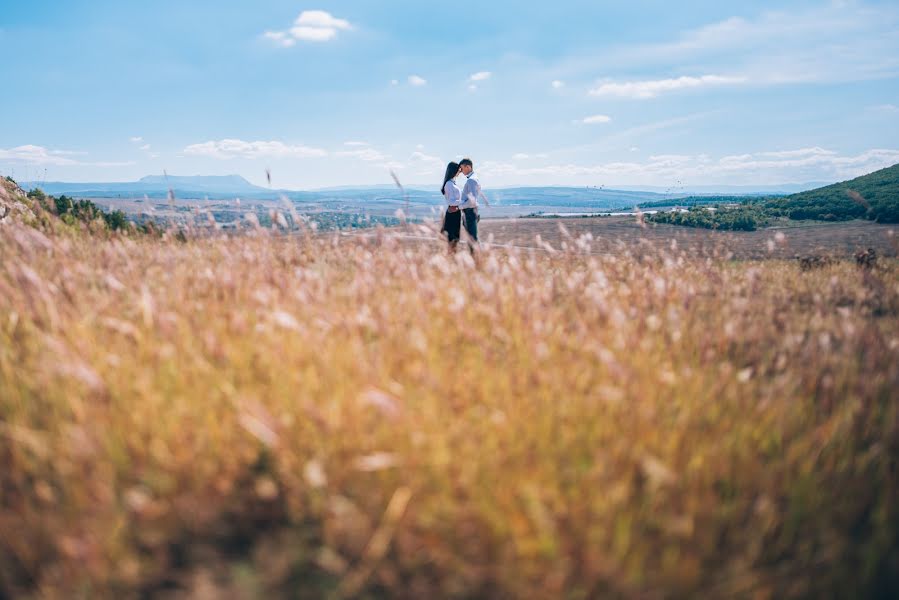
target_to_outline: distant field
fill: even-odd
[[[883,225],[868,221],[854,221],[834,223],[797,222],[795,226],[764,229],[751,232],[722,232],[704,229],[648,223],[642,227],[633,216],[617,217],[482,219],[479,225],[481,241],[493,247],[504,247],[545,251],[561,250],[564,243],[572,244],[573,239],[589,233],[592,237],[591,252],[596,255],[650,254],[673,249],[697,256],[716,255],[721,258],[746,259],[788,259],[816,255],[850,259],[857,251],[873,248],[880,257],[899,257],[899,226]],[[435,234],[416,227],[399,228],[400,238],[409,241],[434,242]],[[359,230],[345,235],[371,238],[379,234],[371,230]]]
[[[859,249],[873,248],[882,256],[896,256],[899,249],[899,228],[895,225],[882,225],[868,221],[804,224],[780,229],[765,229],[752,232],[721,232],[676,226],[648,224],[642,228],[633,217],[607,217],[601,218],[519,219],[481,219],[481,240],[492,240],[497,244],[536,248],[536,236],[558,249],[566,238],[561,232],[560,224],[574,237],[589,233],[594,237],[593,251],[600,253],[620,253],[623,247],[638,253],[649,249],[667,249],[675,241],[679,249],[703,254],[713,249],[740,259],[785,258],[817,254],[847,257]],[[773,249],[769,249],[769,241],[774,242]]]

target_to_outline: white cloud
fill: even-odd
[[[282,31],[265,31],[263,37],[278,46],[287,48],[296,45],[296,40],[287,33]]]
[[[139,143],[143,142],[143,138],[139,136],[129,137],[130,142],[135,143]]]
[[[348,20],[337,18],[325,11],[319,10],[302,11],[291,28],[286,31],[267,31],[263,33],[263,37],[275,45],[281,47],[286,48],[294,46],[297,41],[314,42],[326,42],[336,38],[339,32],[353,29]]]
[[[396,86],[399,84],[399,80],[395,79],[392,79],[390,83],[391,83],[392,86]]]
[[[277,141],[257,141],[249,142],[237,139],[225,139],[217,141],[210,141],[203,143],[188,145],[183,151],[185,155],[204,156],[224,160],[236,158],[254,159],[259,158],[310,158],[327,156],[327,151],[302,145],[290,145]]]
[[[59,150],[50,150],[44,147],[35,145],[24,145],[8,149],[0,149],[0,160],[44,166],[81,166],[112,167],[134,165],[133,161],[114,162],[110,161],[86,162],[73,159],[68,157],[88,154],[84,152]]]
[[[407,164],[397,161],[389,161],[384,163],[383,167],[389,171],[394,171],[403,170],[407,168]]]
[[[583,119],[581,123],[588,124],[603,124],[611,122],[611,117],[604,115],[593,115],[595,116],[590,116]]]
[[[518,153],[512,156],[513,160],[524,160],[529,159],[529,155],[524,153]]]
[[[417,174],[426,174],[438,172],[445,167],[446,162],[438,157],[430,155],[420,151],[414,151],[406,161],[407,166],[418,169]]]
[[[468,86],[468,90],[473,92],[477,90],[478,88],[478,86],[474,84],[472,84]]]
[[[51,151],[44,147],[33,145],[24,145],[8,149],[0,149],[0,160],[6,160],[41,165],[49,165],[62,166],[79,164],[78,162],[59,153]]]
[[[492,76],[492,73],[487,71],[483,71],[474,74],[469,77],[469,82],[476,82],[489,80]]]
[[[551,182],[601,177],[619,184],[667,185],[674,181],[682,181],[693,185],[708,184],[732,184],[753,185],[830,180],[835,181],[846,180],[899,163],[899,149],[872,149],[857,155],[846,155],[818,148],[805,148],[794,150],[761,152],[724,156],[716,159],[706,154],[688,155],[671,154],[650,156],[646,162],[630,162],[624,161],[590,165],[562,164],[521,167],[511,163],[487,162],[479,168],[482,174],[509,179],[542,178]]]
[[[345,147],[346,146],[355,147],[360,147],[369,146],[370,144],[366,142],[362,141],[348,141],[344,142]]]
[[[414,169],[413,175],[418,176],[430,176],[439,173],[441,173],[446,164],[443,160],[438,157],[427,154],[420,150],[415,150],[403,164],[403,168]]]
[[[420,162],[442,164],[442,160],[438,157],[426,154],[426,153],[417,150],[410,155],[409,162]]]
[[[316,42],[324,42],[333,39],[338,33],[336,29],[330,28],[321,28],[301,26],[296,26],[290,29],[290,33],[296,40]]]
[[[781,151],[775,151],[761,152],[756,155],[771,158],[794,158],[814,156],[833,156],[838,153],[818,147],[812,147],[793,150]]]
[[[421,87],[427,85],[427,80],[417,75],[410,75],[408,78],[408,83],[414,87]]]
[[[565,87],[565,83],[563,81],[559,80],[555,80],[551,82],[551,87],[554,89],[560,89],[564,87]]]
[[[744,77],[721,76],[715,75],[706,75],[698,77],[683,76],[679,78],[620,83],[610,82],[603,83],[589,91],[589,95],[598,97],[613,96],[642,99],[653,98],[663,93],[686,89],[704,87],[741,84],[748,80]]]
[[[302,26],[343,30],[348,30],[352,28],[351,24],[347,20],[336,18],[328,12],[320,10],[302,11],[294,23],[298,26]]]
[[[899,112],[899,106],[892,104],[882,104],[869,107],[869,110],[877,112],[892,113]]]
[[[151,149],[151,145],[149,144],[145,144],[141,146],[140,145],[139,149],[145,151],[147,151]]]
[[[362,148],[357,150],[340,151],[335,154],[339,157],[353,158],[368,162],[382,161],[386,161],[390,159],[390,157],[373,148]]]

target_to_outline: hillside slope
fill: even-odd
[[[781,198],[767,200],[764,204],[765,209],[779,216],[787,216],[793,219],[812,219],[828,221],[836,221],[862,218],[891,223],[899,222],[899,164],[847,181]]]

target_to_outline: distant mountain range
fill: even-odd
[[[145,195],[152,198],[166,197],[170,189],[179,198],[203,198],[220,199],[238,197],[258,198],[273,197],[283,194],[289,197],[307,194],[317,197],[336,194],[340,196],[361,192],[397,192],[396,186],[389,184],[350,186],[337,186],[300,192],[292,190],[274,189],[254,185],[240,175],[210,176],[182,176],[148,175],[135,182],[22,182],[24,189],[40,187],[46,194],[101,198],[138,197]],[[621,186],[615,189],[559,186],[496,188],[495,195],[506,197],[526,191],[541,190],[540,195],[590,195],[615,196],[624,199],[655,200],[647,195],[675,198],[693,195],[715,194],[722,195],[756,195],[789,194],[825,186],[826,182],[812,182],[803,184],[789,184],[752,186],[710,185],[668,188],[656,186]],[[408,192],[430,192],[433,186],[414,184],[407,187]]]
[[[188,194],[195,198],[207,195],[225,195],[231,197],[241,194],[277,194],[277,191],[254,185],[239,175],[213,176],[175,176],[152,175],[141,178],[138,182],[84,183],[54,182],[25,182],[21,184],[24,189],[39,187],[47,194],[107,198],[135,196],[139,197],[145,194],[151,197],[166,196],[170,189],[183,198]]]
[[[394,185],[343,186],[307,191],[272,189],[255,185],[238,175],[214,176],[183,176],[149,175],[135,182],[22,182],[24,189],[39,187],[47,194],[91,198],[166,198],[170,190],[176,198],[220,200],[238,198],[264,200],[284,196],[293,201],[358,200],[403,199],[402,193]],[[698,194],[759,195],[783,194],[814,188],[817,184],[788,184],[780,186],[698,186],[676,189],[646,186],[611,189],[591,187],[531,187],[499,188],[488,191],[488,198],[495,203],[517,203],[525,206],[536,204],[554,206],[630,207],[638,203],[672,200]],[[440,195],[435,186],[411,185],[405,189],[410,202],[432,204],[440,201]]]

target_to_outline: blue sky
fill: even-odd
[[[486,186],[531,185],[755,185],[844,179],[899,162],[899,6],[893,1],[744,2],[580,1],[539,2],[502,0],[464,5],[414,0],[351,1],[157,2],[0,0],[0,116],[0,172],[21,179],[79,181],[129,181],[148,174],[240,174],[261,185],[269,168],[274,186],[296,189],[390,182],[390,168],[406,183],[434,183],[448,160],[471,155]]]

